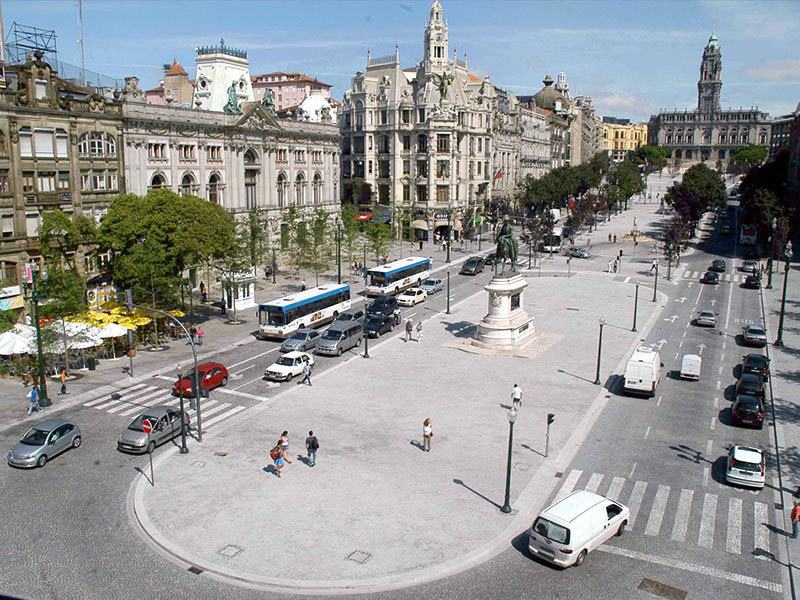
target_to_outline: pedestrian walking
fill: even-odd
[[[610,232],[608,235],[608,241],[610,244],[612,240],[612,236]]]
[[[30,407],[29,405],[28,415],[32,414],[35,409],[37,412],[43,410],[39,405],[39,397],[40,397],[38,385],[34,384],[32,388],[28,393],[28,397],[30,401]]]
[[[615,259],[613,263],[613,273],[617,273],[618,269],[618,259]]]
[[[613,243],[616,244],[617,240],[617,238],[616,233],[613,237]]]
[[[67,380],[66,372],[65,368],[62,368],[60,376],[61,386],[58,395],[62,395],[69,394],[67,390],[66,380]]]
[[[204,337],[204,332],[200,326],[196,330],[197,345],[201,346],[203,345]]]
[[[309,361],[305,359],[303,366],[303,378],[298,384],[308,383],[309,387],[312,385],[310,377],[311,375],[311,366]]]
[[[314,467],[316,463],[316,454],[319,447],[319,443],[318,439],[314,434],[312,430],[309,430],[308,435],[305,442],[306,442],[307,455],[309,466]]]
[[[196,340],[197,332],[196,326],[192,325],[189,330],[190,336],[191,344],[195,344]]]
[[[411,340],[411,338],[413,330],[413,324],[412,322],[409,318],[406,322],[405,329],[405,341],[407,342]]]
[[[612,267],[613,265],[611,260],[609,260],[607,266],[607,272],[610,273],[612,272]]]
[[[219,305],[221,317],[226,315],[226,309],[227,309],[225,300],[223,292],[223,297],[220,302]]]
[[[792,538],[796,539],[800,533],[800,501],[795,500],[793,503],[793,507],[790,514],[790,517],[792,524],[793,531]]]
[[[281,478],[281,470],[285,465],[284,451],[281,444],[281,440],[279,439],[275,446],[270,450],[270,458],[273,460],[275,468],[275,473],[277,477]]]
[[[521,405],[522,391],[521,387],[515,383],[512,390],[512,403],[514,411],[519,409]]]
[[[430,418],[426,418],[423,423],[423,451],[430,452],[430,440],[433,436],[432,426]]]
[[[650,271],[651,272],[656,269],[658,264],[658,260],[654,258],[652,262],[651,268]]]
[[[282,449],[282,456],[286,462],[291,463],[289,451],[288,431],[284,431],[281,436],[280,440],[280,444]]]
[[[423,334],[423,327],[421,319],[416,326],[417,342],[421,342]]]
[[[199,285],[201,296],[201,302],[206,304],[207,300],[207,293],[205,283],[201,280]]]
[[[306,289],[306,281],[303,279],[301,282],[301,291],[305,291]]]
[[[421,238],[419,241],[419,251],[422,251],[423,247],[423,241]]]

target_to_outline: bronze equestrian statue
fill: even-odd
[[[504,216],[503,224],[498,233],[496,240],[497,245],[496,252],[495,274],[497,271],[497,263],[502,263],[502,271],[504,274],[505,268],[505,260],[510,258],[511,264],[511,271],[516,273],[516,265],[518,254],[518,244],[516,240],[513,236],[513,230],[508,216]]]

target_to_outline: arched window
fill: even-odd
[[[685,155],[686,159],[692,159],[692,150],[688,149],[687,148]]]
[[[306,181],[302,172],[297,175],[295,183],[295,200],[297,205],[301,206],[305,204]]]
[[[195,186],[195,180],[194,176],[190,173],[186,173],[182,178],[180,187],[179,191],[180,195],[188,195],[193,194]]]
[[[678,149],[675,152],[675,158],[677,159],[681,159],[682,157],[682,150]]]
[[[255,165],[259,164],[257,155],[252,149],[248,149],[245,153],[244,158],[244,165]]]
[[[105,137],[105,155],[109,157],[116,156],[116,143],[114,137],[110,135],[106,134]]]
[[[157,173],[152,177],[150,188],[153,189],[160,189],[165,188],[167,184],[166,179],[163,174]]]
[[[316,173],[314,176],[313,185],[313,202],[316,206],[321,203],[322,189],[323,182],[322,177],[320,173]]]
[[[284,173],[279,173],[277,180],[277,197],[278,207],[282,208],[286,207],[287,203],[287,198],[286,196],[288,184],[286,176]]]
[[[221,180],[219,174],[214,173],[209,177],[208,190],[208,201],[218,204],[222,204],[222,199]]]
[[[82,134],[79,139],[78,148],[80,155],[97,157],[104,156],[112,157],[116,156],[116,143],[114,137],[99,131],[93,131]]]
[[[719,154],[719,159],[725,159],[726,157],[726,151],[724,150],[719,150],[718,156]]]

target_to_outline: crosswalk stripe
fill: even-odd
[[[690,511],[694,493],[693,490],[682,489],[679,499],[678,508],[676,513],[671,536],[673,540],[681,542],[685,541],[687,530]]]
[[[586,484],[585,490],[591,492],[596,493],[603,478],[603,474],[593,473],[587,485]]]
[[[755,541],[755,555],[757,559],[766,560],[770,554],[769,550],[770,546],[767,526],[768,524],[768,512],[767,505],[759,502],[755,502],[754,505]]]
[[[645,530],[645,535],[656,536],[659,534],[670,490],[669,486],[660,484],[657,491]]]
[[[554,503],[559,501],[571,493],[578,480],[579,480],[583,472],[580,470],[572,470],[564,481],[554,501]]]
[[[228,408],[232,404],[228,403],[222,403],[214,407],[207,410],[204,407],[202,411],[202,416],[204,419],[209,416],[221,410]],[[205,426],[205,421],[204,424]]]
[[[611,484],[606,496],[614,500],[618,500],[620,494],[625,483],[625,479],[621,477],[614,477]]]
[[[698,539],[698,545],[702,547],[709,548],[713,548],[713,543],[715,524],[715,517],[717,505],[717,494],[705,493],[699,534]]]
[[[729,509],[727,523],[728,522],[726,544],[726,551],[730,553],[741,554],[741,539],[742,517],[742,500],[738,498],[729,498]]]
[[[242,406],[235,406],[230,410],[219,415],[203,423],[203,428],[210,426],[219,421],[229,417],[241,411],[246,409],[248,407]]]
[[[144,387],[145,384],[140,383],[120,392],[116,392],[112,394],[120,398],[121,398],[139,388]],[[106,396],[102,396],[90,401],[83,404],[83,406],[89,407],[101,403],[110,399],[111,395]]]
[[[147,394],[137,400],[136,405],[128,410],[123,411],[118,414],[127,416],[135,413],[141,411],[143,407],[147,407],[155,405],[161,400],[164,390],[158,389],[152,390]]]
[[[204,400],[202,404],[202,409],[205,414],[206,409],[211,407],[220,402],[216,400]],[[194,409],[189,409],[192,410]]]
[[[101,404],[94,407],[95,408],[100,410],[104,410],[108,408],[109,407],[114,406],[120,404],[122,404],[123,400],[112,400],[105,403],[106,404]],[[127,404],[123,404],[123,406],[127,406]]]
[[[121,405],[112,408],[107,410],[107,412],[113,413],[121,410],[133,404],[138,404],[142,398],[149,398],[152,394],[150,389],[145,388],[145,389],[137,391],[136,393],[130,396],[124,398]]]
[[[725,274],[724,276],[724,280],[727,281],[731,281],[731,275],[729,274]]]
[[[635,484],[629,500],[628,505],[630,512],[630,528],[634,526],[643,498],[647,488],[647,483],[642,481],[637,481]]]

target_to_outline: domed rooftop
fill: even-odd
[[[710,37],[706,48],[709,49],[718,49],[720,48],[719,43],[716,36],[714,32],[713,31]]]
[[[561,100],[563,105],[564,97],[562,94],[552,87],[554,81],[550,75],[547,75],[543,81],[545,87],[533,96],[536,106],[549,110],[555,110],[555,105],[557,100]]]

